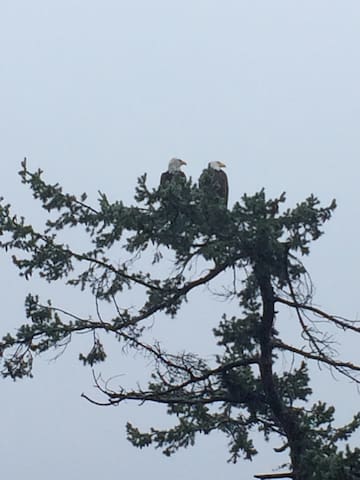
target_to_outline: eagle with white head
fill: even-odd
[[[167,185],[167,184],[175,179],[179,179],[180,178],[184,180],[186,180],[186,176],[185,174],[181,169],[182,166],[188,164],[183,160],[179,158],[173,158],[169,161],[168,170],[162,173],[161,175],[160,182],[160,186],[162,187]]]
[[[213,161],[208,164],[208,168],[203,171],[199,179],[199,186],[201,190],[208,192],[206,193],[211,194],[223,199],[225,205],[227,208],[229,191],[227,175],[222,169],[226,167],[226,165],[219,161]]]

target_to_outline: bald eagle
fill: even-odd
[[[178,158],[172,158],[169,162],[168,169],[167,171],[162,173],[161,175],[160,182],[160,186],[163,187],[165,186],[175,178],[180,179],[186,180],[186,176],[185,173],[180,170],[181,166],[186,164],[187,163],[183,160]]]
[[[199,188],[206,192],[206,193],[210,195],[214,195],[221,198],[224,201],[226,208],[228,203],[228,195],[229,191],[228,186],[228,181],[226,173],[222,170],[226,165],[219,161],[215,161],[208,164],[208,168],[203,171],[199,179]]]

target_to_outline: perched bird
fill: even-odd
[[[160,186],[165,186],[174,179],[176,178],[180,178],[184,180],[186,180],[186,176],[184,172],[180,170],[182,166],[187,164],[184,160],[177,158],[172,158],[169,163],[167,171],[162,173],[161,175],[160,182]]]
[[[199,186],[202,190],[207,192],[207,194],[222,198],[226,207],[228,203],[228,196],[229,190],[228,185],[228,181],[226,173],[222,170],[226,165],[219,161],[215,161],[208,164],[208,168],[203,171],[199,179]]]

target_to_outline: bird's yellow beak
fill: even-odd
[[[187,165],[187,162],[183,160],[180,160],[181,164],[183,165]]]
[[[227,165],[221,162],[219,162],[219,166],[222,168],[225,168],[226,166]]]

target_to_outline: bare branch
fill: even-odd
[[[277,296],[274,301],[287,305],[291,307],[297,308],[311,312],[320,317],[324,319],[328,320],[332,322],[336,325],[344,330],[351,330],[357,333],[360,333],[360,327],[353,325],[360,322],[345,319],[341,317],[329,314],[316,307],[306,304],[290,301],[284,298]]]
[[[254,479],[255,478],[263,480],[270,479],[291,478],[295,478],[293,473],[289,472],[287,473],[282,473],[264,474],[254,475]]]
[[[191,374],[189,379],[179,384],[171,386],[165,390],[156,392],[146,391],[126,391],[114,392],[102,387],[96,380],[96,387],[109,398],[109,402],[101,403],[101,405],[116,405],[125,400],[135,400],[143,402],[150,402],[170,404],[186,404],[190,405],[199,404],[206,404],[230,401],[229,397],[223,394],[219,395],[212,392],[206,387],[202,388],[198,391],[184,393],[184,389],[191,385],[198,385],[211,377],[217,377],[220,373],[234,368],[247,366],[258,363],[259,359],[255,357],[244,360],[234,362],[230,362],[214,369],[209,370],[202,374],[197,376]],[[83,397],[89,400],[91,399],[83,393]],[[174,368],[180,368],[176,364]],[[205,397],[205,392],[209,396]]]
[[[306,351],[292,346],[284,343],[281,341],[273,338],[273,346],[282,350],[286,350],[292,352],[301,356],[309,359],[314,360],[320,363],[326,364],[337,369],[342,374],[350,378],[357,383],[360,383],[360,379],[358,379],[345,371],[350,370],[360,372],[360,366],[354,364],[350,362],[343,362],[332,359],[323,355],[317,355],[311,352]]]

